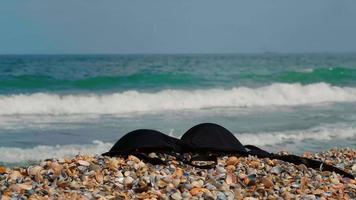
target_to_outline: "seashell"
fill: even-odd
[[[124,178],[122,177],[118,177],[120,178],[115,178],[114,181],[119,183],[122,184],[124,183]]]
[[[167,186],[167,183],[162,180],[157,180],[159,181],[155,184],[160,188],[162,188]]]
[[[4,174],[7,173],[7,168],[6,168],[2,166],[0,166],[0,174]]]
[[[252,186],[250,185],[255,185],[256,183],[256,176],[257,178],[256,174],[251,174],[247,176],[246,176],[243,181],[245,185]]]
[[[237,165],[239,163],[239,159],[235,156],[232,156],[228,158],[226,162],[227,165]]]
[[[124,174],[125,178],[126,177],[130,176],[131,172],[129,171],[125,171]]]
[[[31,176],[35,176],[43,170],[44,169],[40,166],[31,166],[27,168],[27,174]]]
[[[17,185],[20,189],[25,190],[31,190],[32,188],[32,184],[28,183],[22,183],[24,184],[19,184]]]
[[[80,165],[84,166],[88,166],[91,164],[87,161],[83,160],[79,160],[76,162]]]
[[[261,165],[259,161],[252,161],[249,163],[249,167],[250,166],[253,168],[258,169],[260,166]]]
[[[96,180],[99,184],[103,184],[104,177],[102,173],[99,171],[98,170],[95,174],[95,178]]]
[[[185,191],[181,193],[182,197],[185,199],[190,199],[191,197],[191,196],[190,192],[189,192],[185,190]]]
[[[351,168],[352,172],[356,172],[356,164],[354,164]]]
[[[222,192],[218,192],[217,195],[217,199],[222,200],[227,200],[227,199],[226,195]]]
[[[208,190],[204,188],[193,188],[190,190],[190,194],[193,196],[196,196],[200,194],[204,193],[204,191]]]
[[[194,187],[199,188],[203,186],[203,181],[199,180],[201,181],[194,181],[191,183],[192,187]]]
[[[344,187],[344,184],[340,183],[332,186],[334,189],[338,190]]]
[[[339,184],[340,183],[339,179],[335,176],[331,176],[329,179],[331,183],[335,184]]]
[[[60,176],[63,168],[61,164],[60,166],[60,164],[56,162],[52,162],[50,166],[50,167],[53,171],[53,174],[56,176]]]
[[[148,155],[150,158],[158,158],[157,154],[153,152]]]
[[[267,162],[268,165],[273,166],[276,164],[274,163],[273,160],[268,159]]]
[[[226,168],[227,171],[230,172],[234,172],[236,169],[237,168],[233,165],[228,165]]]
[[[217,172],[222,173],[226,173],[226,169],[224,167],[218,166],[217,165],[216,170]]]
[[[301,190],[303,191],[308,183],[309,182],[308,178],[304,177],[302,177],[300,182]]]
[[[276,174],[280,174],[283,170],[280,166],[276,166],[274,167],[269,171],[272,173]]]
[[[110,158],[107,164],[108,168],[112,170],[117,170],[119,166],[120,162],[118,159],[114,158]]]
[[[176,169],[173,175],[171,176],[174,178],[181,178],[183,174],[183,170],[180,168],[176,168]]]
[[[228,185],[229,183],[229,185],[237,183],[237,178],[235,174],[233,173],[228,172],[226,178],[226,180],[225,180]]]
[[[140,161],[140,159],[135,156],[131,155],[129,156],[128,157],[129,162],[130,161],[134,161],[135,163],[139,163]]]
[[[15,170],[11,172],[9,176],[9,180],[16,180],[21,177],[22,177],[22,175],[19,171]]]
[[[172,194],[171,197],[172,199],[177,200],[181,200],[182,198],[182,196],[180,192],[176,192]]]
[[[308,158],[312,158],[313,154],[310,152],[304,152],[302,156]]]
[[[125,186],[129,186],[133,183],[134,179],[131,177],[129,176],[124,179],[124,184]]]
[[[73,189],[79,189],[80,187],[80,185],[75,181],[71,181],[69,185],[70,188]]]
[[[272,188],[274,186],[273,182],[270,178],[264,177],[261,181],[263,185],[267,188]]]

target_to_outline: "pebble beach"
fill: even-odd
[[[25,167],[12,168],[0,167],[0,199],[105,199],[218,199],[222,200],[245,199],[356,199],[356,180],[343,177],[336,173],[332,172],[314,170],[303,165],[296,165],[278,160],[264,159],[259,159],[255,157],[243,157],[227,156],[219,158],[218,165],[211,169],[201,169],[186,165],[168,157],[170,160],[168,165],[153,165],[144,162],[134,156],[130,156],[126,159],[105,157],[99,155],[95,156],[78,155],[72,158],[56,159],[48,159],[37,164]],[[356,176],[356,149],[345,148],[335,149],[317,153],[304,152],[303,156],[323,161],[338,167]]]

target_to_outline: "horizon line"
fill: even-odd
[[[101,55],[240,55],[258,55],[267,54],[291,55],[296,54],[294,55],[303,54],[356,54],[356,50],[355,52],[330,52],[326,51],[316,52],[279,52],[267,51],[265,52],[235,52],[213,53],[0,53],[0,56],[42,56],[40,55],[47,56],[52,56],[50,55],[57,56],[68,56],[72,55],[76,56],[76,55],[80,56]]]

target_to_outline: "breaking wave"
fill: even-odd
[[[277,83],[266,86],[257,88],[241,87],[237,87],[230,89],[183,90],[164,90],[154,93],[140,92],[132,90],[118,93],[100,95],[96,94],[64,95],[45,93],[24,94],[12,95],[4,95],[0,96],[0,115],[29,114],[65,115],[70,114],[117,114],[139,112],[158,112],[168,110],[205,109],[223,107],[290,106],[316,104],[338,102],[356,102],[356,88],[332,86],[326,83],[318,83],[306,85],[298,84],[292,84]]]
[[[296,143],[301,142],[307,140],[324,140],[343,139],[352,138],[356,137],[356,128],[354,127],[340,125],[334,126],[324,126],[314,127],[309,129],[303,130],[299,130],[280,132],[268,132],[252,133],[248,133],[234,134],[243,144],[251,144],[259,146],[265,146],[270,145],[272,146],[277,144],[290,143]]]
[[[79,154],[86,155],[94,155],[103,153],[107,151],[111,148],[112,144],[110,143],[106,143],[99,141],[93,141],[93,144],[79,145],[60,145],[52,146],[44,145],[38,146],[31,148],[26,148],[4,147],[0,147],[0,162],[9,163],[17,163],[29,161],[33,161],[42,160],[50,158],[61,158],[74,156]]]

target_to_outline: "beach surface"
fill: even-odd
[[[255,157],[243,157],[227,156],[219,158],[218,165],[211,169],[200,169],[179,162],[173,159],[169,161],[167,165],[153,165],[144,162],[134,156],[130,156],[126,159],[98,156],[78,155],[74,157],[61,159],[47,159],[36,165],[12,168],[0,167],[0,199],[114,199],[218,199],[222,200],[227,199],[356,199],[356,180],[343,177],[336,173],[327,171],[323,172],[309,168],[303,165],[296,165],[278,160],[264,159],[259,159]],[[346,148],[335,148],[317,153],[304,152],[303,157],[311,158],[331,164],[352,174],[356,175],[356,149]]]

